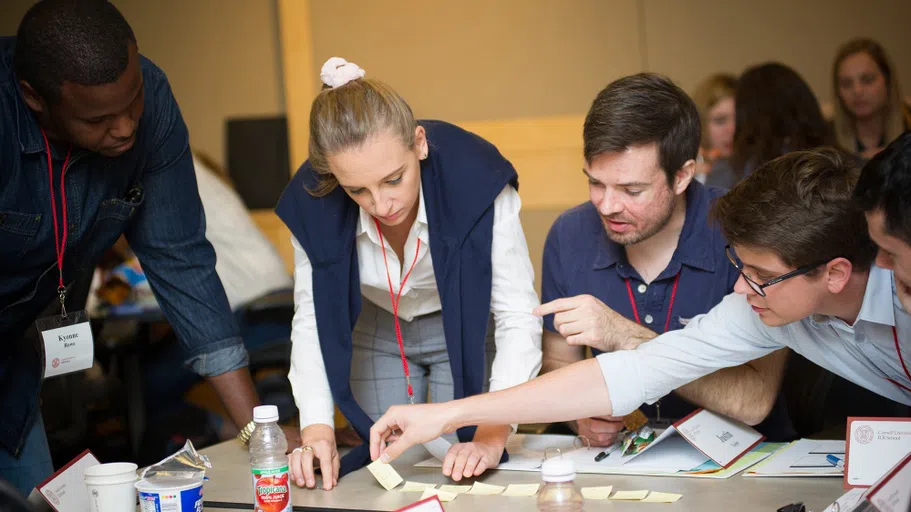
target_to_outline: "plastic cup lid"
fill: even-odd
[[[262,405],[254,408],[254,421],[257,423],[277,422],[279,418],[278,409],[276,405]]]
[[[198,487],[203,484],[203,480],[199,479],[173,478],[154,478],[150,479],[142,479],[135,483],[136,489],[142,492],[155,493],[163,491],[170,491],[177,492]]]
[[[541,468],[542,478],[546,480],[561,481],[565,481],[572,480],[575,476],[575,471],[574,464],[571,460],[560,458],[552,458],[544,461]]]

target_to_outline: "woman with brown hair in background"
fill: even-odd
[[[771,62],[749,68],[740,77],[735,99],[735,130],[732,153],[729,159],[719,160],[713,167],[705,184],[715,187],[729,189],[761,165],[788,152],[808,149],[831,144],[830,130],[822,114],[817,100],[810,88],[797,72],[783,64]]]
[[[903,99],[895,68],[882,46],[874,40],[867,38],[858,38],[841,45],[833,65],[833,85],[835,93],[834,131],[837,143],[844,149],[865,159],[871,158],[911,126],[911,111]]]
[[[737,85],[737,78],[732,74],[718,73],[705,78],[694,90],[692,97],[698,109],[702,127],[702,135],[695,175],[696,180],[704,183],[709,172],[714,162],[720,159],[729,157],[732,149],[735,126],[735,96]]]

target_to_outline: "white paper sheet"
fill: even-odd
[[[845,451],[845,442],[837,440],[818,440],[802,439],[792,443],[786,447],[745,473],[744,476],[756,477],[805,476],[832,476],[839,477],[843,475],[843,470],[826,461],[826,455],[830,454],[843,459]]]
[[[438,438],[423,444],[424,447],[436,460],[443,461],[453,443],[442,437],[438,437]]]
[[[574,461],[577,473],[591,473],[600,474],[637,472],[642,473],[687,471],[697,467],[710,459],[693,447],[673,430],[667,431],[660,431],[655,441],[639,454],[623,457],[618,449],[599,462],[593,460],[604,448],[594,448],[574,449],[573,444],[574,436],[552,435],[513,435],[507,443],[510,460],[497,466],[498,470],[529,471],[539,471],[547,448],[558,448],[564,457]],[[415,465],[419,467],[442,467],[439,460],[432,458]],[[549,450],[548,456],[557,456],[556,450]]]

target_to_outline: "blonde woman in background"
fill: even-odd
[[[860,38],[845,43],[838,51],[833,67],[833,84],[836,98],[834,114],[834,130],[837,143],[843,148],[865,159],[871,158],[911,126],[911,111],[903,100],[896,70],[882,46],[872,39]]]
[[[704,183],[713,164],[717,159],[729,157],[732,149],[735,127],[735,95],[737,84],[737,78],[730,74],[719,73],[710,76],[703,80],[696,88],[692,97],[698,109],[702,126],[702,136],[695,174],[697,180]]]

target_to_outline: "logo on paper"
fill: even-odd
[[[855,432],[855,440],[860,444],[868,444],[873,441],[874,435],[874,431],[869,425],[865,425],[858,428]]]
[[[54,358],[52,361],[52,366],[53,368],[57,368],[59,366],[60,362],[58,358]]]
[[[55,492],[49,489],[45,489],[45,494],[48,498],[53,504],[58,505],[60,504],[60,500]]]

